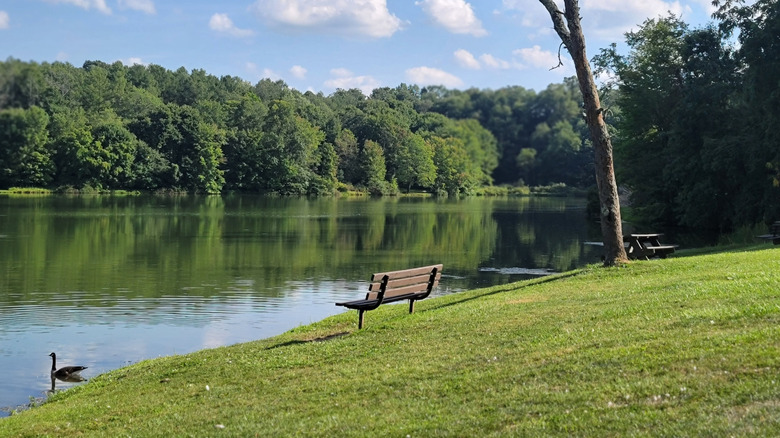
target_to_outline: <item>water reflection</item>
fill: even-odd
[[[14,373],[8,381],[0,382],[0,406],[15,406],[48,389],[48,369],[39,365],[41,352],[63,351],[87,364],[94,375],[144,359],[264,338],[342,311],[333,303],[352,299],[364,292],[369,273],[443,262],[447,273],[436,293],[443,294],[525,278],[540,271],[564,271],[599,258],[594,248],[581,244],[594,239],[584,216],[584,202],[568,199],[476,199],[439,201],[420,199],[310,199],[240,196],[218,197],[68,197],[58,196],[26,198],[0,197],[0,366]]]
[[[50,396],[56,392],[56,386],[57,382],[74,383],[82,383],[87,381],[88,379],[84,378],[80,376],[67,376],[63,378],[56,378],[52,375],[50,377],[51,385],[50,389],[45,393]]]

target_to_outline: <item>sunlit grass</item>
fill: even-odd
[[[71,188],[61,188],[55,191],[46,188],[24,187],[13,187],[5,190],[0,190],[0,195],[24,195],[22,196],[39,195],[66,194],[71,195],[84,195],[107,194],[114,196],[137,196],[142,193],[138,191],[118,190],[97,190],[89,187],[79,190]]]
[[[13,187],[6,190],[0,190],[0,194],[11,195],[48,195],[53,193],[51,190],[43,188],[27,187]]]
[[[420,302],[414,315],[407,314],[404,306],[384,306],[366,315],[366,328],[358,332],[356,312],[347,312],[270,339],[142,362],[98,376],[87,384],[59,393],[44,405],[0,421],[0,436],[430,436],[780,436],[780,249],[766,249],[638,262],[619,268],[590,267],[556,276],[456,294]]]

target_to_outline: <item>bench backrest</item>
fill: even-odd
[[[439,283],[443,266],[442,264],[429,266],[381,273],[376,273],[372,275],[368,293],[365,299],[376,299],[381,288],[381,283],[384,277],[388,276],[388,282],[385,291],[385,298],[412,293],[419,293],[428,292]],[[432,277],[435,271],[435,278]]]
[[[780,221],[775,221],[770,227],[770,234],[775,235],[780,235]]]

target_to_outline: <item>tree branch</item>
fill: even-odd
[[[554,1],[555,0],[539,0],[547,10],[551,17],[554,27],[554,29],[559,36],[564,46],[569,50],[570,44],[571,36],[565,21],[564,18],[564,13],[560,11]]]
[[[558,59],[559,63],[555,66],[554,66],[549,69],[550,71],[558,68],[563,66],[563,63],[561,55],[561,50],[564,46],[564,45],[563,41],[559,46],[558,53]]]

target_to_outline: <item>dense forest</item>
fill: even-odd
[[[469,194],[476,188],[494,184],[564,184],[582,186],[589,184],[591,173],[587,168],[590,157],[583,146],[576,83],[555,84],[540,93],[518,87],[496,90],[469,90],[465,92],[437,87],[423,88],[403,84],[395,88],[379,88],[367,97],[359,89],[339,90],[328,96],[294,90],[281,81],[262,80],[254,85],[236,77],[214,77],[201,70],[167,70],[161,67],[90,61],[79,67],[64,63],[40,64],[9,59],[0,64],[0,188],[33,186],[60,189],[179,191],[206,193],[243,192],[328,195],[339,189],[358,189],[382,195],[417,189],[443,195]]]
[[[44,187],[62,191],[127,190],[215,193],[241,192],[292,195],[327,195],[346,190],[362,190],[376,195],[416,190],[457,197],[491,185],[591,187],[594,183],[593,158],[575,79],[568,79],[539,92],[516,86],[493,90],[409,86],[375,89],[369,97],[358,90],[338,90],[330,95],[292,90],[284,82],[265,79],[254,84],[232,76],[215,77],[202,70],[168,70],[163,67],[87,61],[79,68],[66,63],[34,63],[10,58],[0,64],[0,189],[15,187]],[[602,90],[606,117],[612,131],[618,182],[629,195],[635,217],[662,224],[725,230],[780,219],[780,40],[780,7],[777,0],[759,0],[747,6],[742,0],[730,0],[719,5],[714,24],[694,30],[674,16],[650,20],[626,37],[627,53],[612,46],[595,57],[594,64],[613,79]]]

